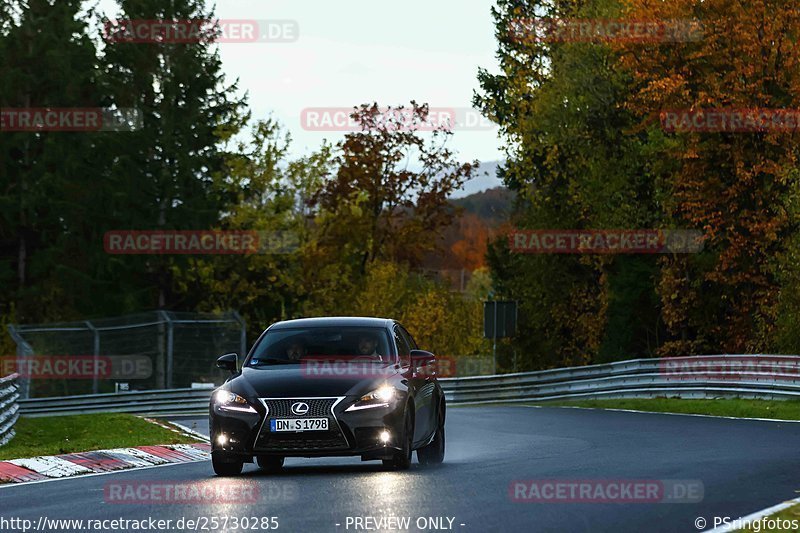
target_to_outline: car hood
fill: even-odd
[[[331,396],[360,396],[366,394],[385,383],[399,377],[399,371],[392,365],[387,365],[374,375],[310,376],[300,366],[286,366],[277,367],[244,368],[241,374],[228,383],[228,389],[250,400],[257,398],[293,398]]]

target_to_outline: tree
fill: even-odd
[[[413,102],[407,111],[403,106],[381,110],[377,104],[359,106],[351,116],[362,131],[348,133],[339,145],[335,163],[338,169],[324,183],[310,202],[322,211],[323,246],[329,243],[339,251],[347,253],[356,263],[362,275],[368,264],[377,260],[393,260],[415,263],[434,242],[429,235],[436,234],[451,221],[453,215],[447,203],[448,196],[469,179],[478,163],[458,163],[445,144],[452,132],[442,129],[433,129],[429,142],[417,131],[428,122],[429,107]]]
[[[223,74],[218,51],[213,43],[220,30],[207,26],[196,42],[164,42],[142,43],[111,40],[107,45],[104,58],[114,104],[119,107],[138,109],[144,122],[141,130],[118,138],[112,170],[108,177],[118,190],[105,207],[113,214],[106,223],[106,229],[124,229],[197,230],[210,229],[219,223],[223,206],[230,203],[231,188],[220,188],[218,176],[226,171],[226,155],[221,145],[236,134],[250,117],[244,107],[245,99],[237,96],[237,83],[227,84]],[[113,259],[106,264],[112,274],[121,284],[126,295],[138,294],[135,307],[172,307],[193,305],[176,292],[175,274],[188,268],[193,259],[183,256],[132,256],[121,260]],[[214,17],[204,0],[120,0],[121,20],[206,21]],[[146,273],[148,288],[141,287],[141,273]]]
[[[330,147],[325,145],[309,156],[290,161],[287,156],[291,139],[272,118],[256,122],[247,141],[237,141],[228,154],[225,171],[216,176],[219,189],[225,191],[223,196],[231,199],[222,208],[223,215],[219,224],[220,229],[258,232],[261,249],[257,254],[204,256],[190,259],[188,268],[176,273],[179,291],[185,301],[194,297],[198,309],[208,311],[238,310],[249,324],[254,324],[251,333],[259,335],[264,325],[278,320],[300,315],[308,294],[313,293],[313,279],[320,267],[308,264],[313,228],[306,227],[307,212],[304,200],[316,190],[322,177],[330,172]],[[270,249],[272,236],[277,248]]]
[[[481,88],[473,103],[498,124],[506,140],[508,159],[500,173],[507,186],[518,192],[519,201],[512,220],[518,227],[541,229],[597,229],[654,227],[660,220],[654,204],[654,186],[642,156],[643,136],[627,134],[636,123],[632,113],[622,107],[628,95],[629,76],[617,67],[616,52],[602,43],[549,42],[526,34],[527,21],[544,18],[567,19],[614,18],[618,4],[614,0],[597,2],[500,0],[492,11],[495,20],[501,73],[478,72]],[[654,291],[652,278],[656,268],[655,260],[630,257],[521,255],[510,253],[503,238],[490,246],[488,258],[498,296],[519,301],[519,335],[514,341],[519,353],[524,355],[523,367],[530,369],[590,363],[602,354],[619,351],[621,359],[636,356],[630,350],[652,351],[652,326],[659,323],[658,308],[633,313],[614,304],[619,301],[610,291],[624,274],[637,290],[627,301],[647,300]]]
[[[357,316],[372,316],[397,318],[408,328],[421,348],[446,357],[477,355],[487,350],[487,342],[482,336],[482,299],[485,295],[478,291],[465,295],[451,292],[445,287],[410,271],[405,266],[390,262],[377,261],[370,263],[363,283],[352,296],[339,302],[336,313]]]
[[[665,134],[657,117],[664,110],[741,109],[796,109],[800,100],[800,51],[797,40],[800,14],[795,3],[776,0],[712,0],[699,3],[687,0],[664,3],[632,0],[626,2],[626,15],[637,20],[695,19],[702,22],[703,38],[670,46],[634,47],[620,44],[621,65],[633,75],[632,93],[627,106],[637,116],[648,133],[649,156],[660,163],[653,168],[664,192],[662,206],[666,216],[675,226],[701,229],[707,237],[703,254],[664,259],[658,288],[671,338],[662,349],[663,354],[724,353],[756,352],[773,348],[781,279],[781,263],[775,259],[786,255],[789,236],[797,232],[797,217],[791,217],[787,203],[796,186],[797,132],[766,131],[749,133],[685,131]],[[796,264],[782,267],[796,269]]]
[[[96,203],[97,177],[103,174],[102,135],[92,132],[32,132],[2,131],[0,137],[0,273],[5,308],[15,301],[15,319],[24,321],[50,319],[76,313],[77,292],[86,287],[85,275],[90,245],[84,238],[84,209]],[[103,105],[102,82],[94,43],[87,28],[91,13],[83,13],[81,0],[31,0],[7,2],[0,9],[0,70],[0,108],[95,108]]]

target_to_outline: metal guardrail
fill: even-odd
[[[641,359],[588,366],[501,375],[439,379],[450,404],[511,403],[571,399],[679,397],[688,399],[699,398],[800,399],[800,360],[797,356],[727,355],[709,357],[716,361],[727,361],[743,361],[755,365],[765,361],[780,362],[784,360],[794,368],[795,372],[779,373],[773,372],[763,375],[726,370],[712,373],[688,371],[675,376],[664,370],[665,361],[696,363],[705,357],[658,359]],[[103,412],[125,412],[157,416],[207,413],[210,390],[178,389],[170,390],[20,400],[22,414],[33,416]]]
[[[129,413],[156,416],[166,416],[180,414],[192,414],[207,413],[211,390],[205,389],[174,389],[166,390],[143,391],[47,398],[20,400],[21,414],[28,416],[52,416],[106,412]]]
[[[800,399],[800,373],[772,374],[762,376],[731,371],[714,372],[712,377],[703,371],[672,374],[663,367],[666,361],[678,364],[682,362],[693,363],[711,358],[715,361],[745,361],[755,365],[761,361],[777,362],[784,359],[800,372],[800,359],[794,356],[738,355],[660,359],[641,359],[589,366],[493,376],[441,379],[448,402],[456,404],[472,404],[506,402],[524,402],[569,399],[624,398],[652,398],[656,397],[709,398],[735,397],[757,399]]]
[[[7,444],[15,435],[14,425],[18,419],[20,409],[18,403],[19,396],[17,382],[17,374],[13,374],[0,380],[0,446]]]

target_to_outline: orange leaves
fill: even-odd
[[[667,217],[674,223],[704,230],[709,240],[703,258],[665,259],[659,289],[664,307],[664,319],[672,334],[681,339],[667,344],[662,351],[672,353],[674,349],[743,350],[764,345],[773,327],[781,267],[775,259],[786,248],[791,229],[786,202],[792,185],[786,174],[796,163],[796,132],[779,131],[724,133],[698,130],[668,135],[681,142],[665,143],[653,156],[671,158],[679,163],[665,179],[672,200],[665,204]],[[723,108],[760,109],[800,109],[800,48],[797,41],[800,28],[800,11],[792,3],[779,0],[721,0],[656,2],[649,0],[627,0],[625,13],[631,18],[651,19],[692,18],[702,22],[705,37],[695,42],[643,47],[621,42],[614,47],[620,55],[620,65],[632,74],[636,90],[626,106],[644,121],[666,109],[678,107],[688,110]],[[661,125],[649,122],[650,129]]]
[[[485,256],[487,248],[489,236],[489,231],[485,222],[472,213],[467,213],[458,219],[459,233],[462,238],[453,243],[449,248],[458,262],[459,267],[472,271],[485,266]]]

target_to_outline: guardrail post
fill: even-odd
[[[174,358],[174,324],[166,312],[164,315],[167,319],[168,322],[167,327],[167,351],[166,355],[167,359],[167,369],[166,374],[167,388],[172,390],[173,386]]]
[[[166,352],[165,373],[164,386],[167,390],[173,388],[173,376],[174,364],[173,360],[174,350],[174,324],[168,313],[159,309],[158,314],[166,324],[167,328],[166,333],[166,338],[164,342],[164,351]],[[164,368],[159,368],[158,372],[164,372]],[[160,353],[162,353],[162,347],[159,346]]]
[[[92,390],[95,395],[99,392],[99,377],[97,374],[99,360],[100,346],[100,340],[99,331],[93,326],[91,322],[87,320],[85,323],[90,331],[93,333],[93,361],[94,365],[93,372],[93,379]]]
[[[497,374],[497,360],[496,351],[497,329],[497,303],[496,301],[492,303],[494,307],[493,318],[493,374]]]

